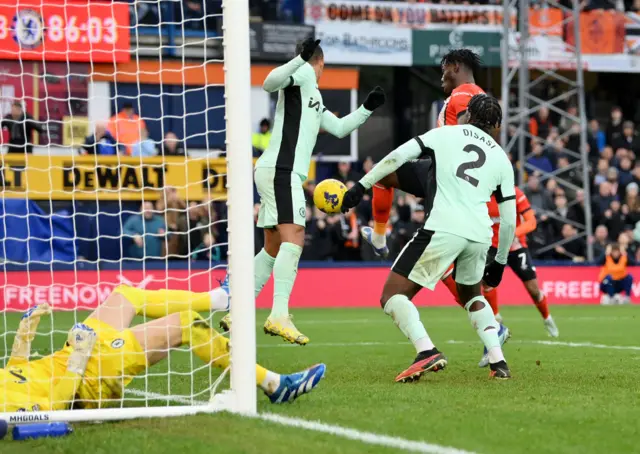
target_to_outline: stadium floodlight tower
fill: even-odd
[[[592,233],[592,225],[590,199],[588,150],[586,132],[587,125],[585,107],[583,69],[581,50],[580,9],[578,0],[573,0],[569,8],[554,0],[543,0],[535,6],[542,11],[543,18],[550,8],[562,11],[562,18],[558,21],[548,20],[536,22],[534,30],[529,18],[530,0],[506,0],[504,4],[503,25],[503,37],[501,53],[503,116],[505,120],[501,133],[501,142],[506,152],[515,154],[519,163],[518,186],[523,187],[525,172],[535,171],[541,174],[541,182],[554,179],[560,187],[581,193],[584,201],[585,223],[579,223],[550,212],[545,213],[548,217],[573,226],[577,229],[577,236],[587,239]],[[568,167],[548,172],[533,167],[526,163],[532,152],[527,146],[532,140],[540,140],[543,145],[547,138],[533,135],[529,129],[529,118],[544,107],[572,124],[579,125],[579,152],[565,148],[561,151],[573,161]],[[558,34],[558,29],[572,30],[575,38],[573,46],[563,41],[560,49],[549,48],[541,50],[532,35],[543,37]],[[543,99],[533,94],[547,83],[554,83],[566,87],[550,99]],[[541,255],[572,240],[576,236],[547,244],[536,251]],[[572,170],[579,170],[582,174],[581,184],[566,180],[566,173]],[[560,69],[575,70],[575,81],[559,73]],[[587,259],[593,260],[593,246],[588,242]],[[518,11],[517,25],[514,29],[511,19],[513,11]],[[566,138],[575,132],[570,129],[560,133],[559,139]],[[512,91],[517,91],[517,104],[509,102]],[[508,137],[509,124],[515,126],[515,133]],[[572,115],[567,106],[571,103],[577,109]],[[570,205],[582,202],[576,199]]]

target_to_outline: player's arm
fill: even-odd
[[[518,237],[525,235],[534,231],[537,227],[537,223],[534,210],[530,208],[528,210],[520,214],[522,217],[522,221],[520,225],[516,227],[515,236]]]
[[[339,118],[330,111],[325,108],[322,115],[321,122],[321,128],[325,130],[334,136],[340,138],[345,137],[367,121],[375,109],[383,105],[386,99],[386,95],[381,87],[377,86],[368,95],[363,104],[355,111],[344,117]]]
[[[390,153],[350,189],[344,195],[341,208],[341,212],[345,212],[354,207],[360,202],[366,190],[371,188],[373,185],[386,176],[392,173],[409,160],[416,159],[422,154],[424,146],[421,137],[417,137],[405,143]]]
[[[88,362],[97,339],[95,331],[90,327],[84,324],[78,323],[73,326],[69,333],[67,342],[73,349],[69,357],[65,374],[54,381],[52,386],[51,403],[52,410],[67,409],[73,401],[85,373]]]
[[[488,287],[497,287],[501,281],[504,268],[506,264],[510,247],[513,241],[516,228],[516,216],[517,216],[514,178],[512,169],[505,155],[502,167],[498,185],[494,194],[498,205],[500,221],[497,252],[494,260],[486,267],[483,280]]]
[[[515,192],[516,196],[516,204],[517,216],[521,216],[521,223],[516,227],[515,236],[518,237],[525,235],[535,230],[537,226],[537,220],[536,222],[535,212],[532,208],[525,194],[520,189],[516,188]]]
[[[275,92],[285,88],[296,83],[294,73],[309,61],[320,42],[320,40],[309,39],[304,42],[302,51],[299,55],[283,65],[276,68],[269,73],[265,79],[263,85],[263,89],[268,92]]]

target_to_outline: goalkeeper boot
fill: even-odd
[[[423,374],[429,372],[437,372],[445,368],[447,364],[447,360],[445,356],[435,348],[419,353],[411,366],[396,377],[395,381],[404,383],[409,382],[418,381]]]
[[[504,360],[490,365],[490,371],[489,378],[493,379],[502,380],[507,380],[511,378],[511,374],[506,362]]]
[[[326,364],[317,364],[301,372],[280,376],[280,383],[278,388],[272,394],[268,395],[271,402],[277,404],[288,402],[292,402],[302,395],[310,392],[316,387],[324,376],[326,369]]]
[[[511,336],[510,330],[506,326],[501,324],[498,334],[499,339],[501,347],[506,343]],[[486,347],[484,347],[483,354],[482,358],[478,364],[478,367],[483,368],[489,366],[489,361],[488,352]]]
[[[295,326],[292,321],[292,315],[287,315],[287,316],[275,318],[268,317],[264,325],[264,332],[273,336],[281,336],[286,342],[295,343],[301,345],[305,345],[309,342],[309,338],[300,332]]]
[[[68,370],[79,375],[84,375],[88,362],[90,358],[97,339],[96,332],[90,327],[82,323],[78,323],[73,326],[69,333],[67,343],[73,348],[73,352],[69,356],[67,367]]]
[[[376,247],[373,242],[373,236],[374,230],[370,227],[366,226],[361,228],[360,233],[363,238],[373,249],[374,253],[378,256],[386,259],[389,254],[389,250],[386,244],[381,248]]]

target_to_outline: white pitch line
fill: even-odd
[[[626,346],[597,344],[586,342],[582,343],[578,342],[567,342],[540,340],[510,340],[509,344],[541,345],[552,346],[558,346],[578,348],[592,348],[618,350],[625,350],[640,351],[640,346]],[[409,345],[409,342],[338,342],[336,343],[310,343],[304,346],[303,349],[314,347],[359,347],[382,346]],[[301,348],[300,346],[292,344],[258,344],[257,348]],[[479,343],[476,341],[448,340],[443,343],[450,344],[468,344]]]
[[[292,427],[300,428],[328,434],[357,441],[368,444],[382,446],[414,452],[436,454],[473,454],[472,452],[445,446],[418,441],[414,441],[402,438],[383,435],[358,430],[335,425],[326,424],[318,421],[310,421],[298,418],[292,418],[274,414],[264,413],[257,416],[260,419]]]
[[[532,341],[509,341],[509,343],[526,344],[534,344],[552,346],[561,346],[577,348],[585,347],[588,348],[604,349],[619,350],[627,350],[640,351],[640,346],[621,346],[600,344],[596,344],[588,342],[581,343],[577,342],[571,342],[549,341],[544,340]]]
[[[270,413],[262,413],[255,416],[255,418],[279,424],[328,434],[361,442],[366,444],[382,446],[413,452],[436,454],[476,454],[472,452],[435,444],[373,433],[340,426],[327,424],[317,421],[311,421],[299,418],[292,418]],[[192,401],[183,397],[165,395],[134,389],[127,389],[125,393],[154,400],[160,400],[192,405],[203,405],[207,402],[197,401]]]

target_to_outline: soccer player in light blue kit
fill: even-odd
[[[309,343],[309,338],[300,332],[291,321],[288,305],[304,243],[305,215],[306,207],[302,184],[307,179],[312,153],[320,128],[339,138],[346,137],[365,122],[376,108],[380,107],[385,101],[384,91],[379,87],[375,88],[357,110],[342,118],[338,118],[324,106],[318,83],[324,68],[324,59],[319,40],[309,38],[298,45],[296,58],[273,70],[265,79],[263,87],[267,92],[279,92],[272,135],[268,147],[258,160],[255,169],[255,181],[261,200],[261,205],[258,218],[258,226],[264,228],[265,246],[255,257],[255,293],[257,297],[273,271],[275,288],[272,310],[264,326],[265,333],[280,336],[287,341],[303,345]],[[230,319],[227,315],[220,323],[225,330],[230,328]]]
[[[471,322],[488,351],[491,378],[507,379],[511,376],[501,348],[498,332],[499,327],[492,310],[481,291],[482,281],[489,287],[495,287],[500,283],[516,227],[516,207],[513,169],[507,155],[494,139],[502,121],[502,112],[497,99],[480,93],[468,102],[468,111],[457,126],[444,126],[412,139],[389,154],[370,172],[345,194],[341,209],[345,211],[357,205],[367,189],[408,161],[420,159],[431,159],[431,164],[419,178],[424,187],[426,220],[424,227],[419,229],[397,258],[382,292],[381,303],[385,313],[392,317],[397,327],[413,342],[418,355],[410,367],[396,377],[396,381],[414,381],[426,372],[442,370],[447,364],[447,359],[434,345],[420,319],[419,312],[410,300],[424,287],[433,289],[451,263],[455,263],[455,279],[460,299],[468,313]],[[485,267],[488,249],[491,245],[492,222],[488,215],[487,204],[493,193],[496,197],[500,214],[499,240],[496,258]]]

